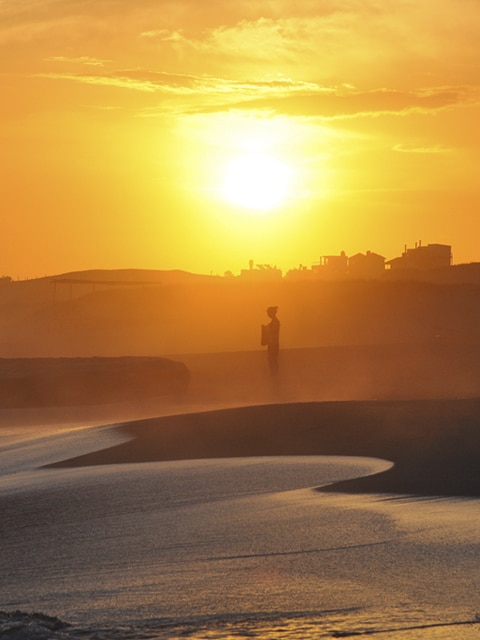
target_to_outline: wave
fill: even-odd
[[[0,611],[0,638],[7,638],[10,640],[39,640],[56,639],[72,637],[64,633],[72,626],[58,618],[39,613],[28,613],[16,610],[11,612]]]
[[[256,638],[264,640],[306,640],[320,637],[343,638],[381,634],[396,638],[398,633],[433,629],[449,628],[453,638],[457,637],[455,628],[462,627],[462,639],[468,628],[477,634],[480,623],[480,614],[471,619],[425,619],[425,611],[409,617],[407,611],[402,611],[406,618],[399,624],[399,611],[368,612],[360,608],[351,608],[318,612],[235,615],[184,620],[154,619],[134,622],[115,627],[103,626],[81,626],[68,623],[56,617],[37,612],[29,613],[17,610],[10,612],[0,611],[0,638],[11,640],[72,640],[79,638],[86,640],[124,640],[141,639],[171,640],[182,638],[197,640],[207,637],[211,640],[222,640],[233,636],[239,640]],[[423,614],[423,621],[417,617]]]

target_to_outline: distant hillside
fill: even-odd
[[[219,276],[214,276],[192,273],[181,270],[156,270],[134,269],[116,269],[112,270],[89,270],[65,273],[60,275],[52,276],[47,280],[73,280],[106,283],[124,283],[141,284],[145,283],[160,284],[171,284],[193,282],[209,282],[219,279]]]
[[[35,280],[9,283],[0,288],[0,357],[162,355],[259,349],[260,324],[267,321],[265,308],[274,304],[279,306],[282,347],[289,348],[317,346],[426,343],[434,341],[480,344],[480,284],[444,284],[420,282],[303,282],[249,283],[208,276],[199,276],[179,271],[99,270],[73,273]]]

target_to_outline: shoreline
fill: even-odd
[[[48,465],[50,468],[192,459],[298,455],[334,455],[379,458],[393,462],[394,466],[383,473],[337,483],[328,487],[322,487],[320,491],[461,497],[480,497],[480,398],[437,400],[343,401],[259,405],[150,418],[123,423],[116,428],[132,439],[116,446]]]

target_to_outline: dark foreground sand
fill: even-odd
[[[356,493],[384,493],[456,496],[480,496],[480,398],[467,399],[318,402],[261,405],[139,420],[119,426],[120,430],[132,437],[130,441],[111,448],[68,460],[53,466],[79,466],[184,459],[280,455],[343,455],[376,457],[393,461],[393,468],[378,475],[338,483],[329,490]]]

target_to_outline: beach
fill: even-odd
[[[480,0],[236,0],[0,0],[0,174],[1,178],[0,275],[0,640],[323,640],[371,637],[380,640],[480,640],[480,233]]]
[[[278,638],[307,639],[365,636],[394,639],[435,638],[466,640],[478,637],[480,604],[477,600],[480,499],[479,454],[480,401],[477,397],[409,399],[315,399],[312,388],[308,398],[295,401],[292,387],[282,399],[280,388],[268,384],[249,401],[245,384],[220,397],[227,359],[210,359],[210,373],[195,384],[197,371],[191,365],[193,386],[189,397],[87,406],[11,409],[0,410],[0,483],[1,535],[0,638],[143,638],[176,639]]]

